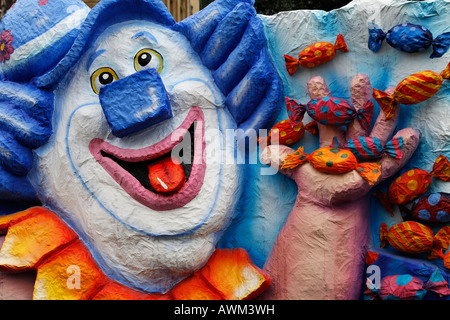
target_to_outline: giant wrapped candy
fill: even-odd
[[[348,49],[343,37],[341,34],[339,34],[334,45],[328,42],[318,42],[311,45],[306,48],[299,53],[299,58],[297,59],[288,55],[284,55],[287,70],[290,76],[292,76],[298,68],[300,66],[307,68],[312,68],[316,66],[320,65],[334,58],[336,54],[336,50],[344,52],[348,52]]]
[[[360,160],[371,160],[379,158],[383,155],[386,154],[398,161],[402,158],[403,138],[401,137],[394,138],[383,146],[378,138],[372,137],[360,136],[362,137],[356,137],[348,140],[344,147],[349,150]]]
[[[287,97],[285,98],[288,116],[293,126],[301,122],[304,116],[305,112],[318,123],[325,125],[338,126],[348,126],[356,117],[364,129],[368,129],[370,125],[373,114],[373,102],[369,100],[365,103],[363,107],[358,110],[346,100],[340,98],[324,96],[324,97],[310,100],[306,105],[298,103],[296,100]]]
[[[269,132],[267,144],[275,144],[290,145],[300,140],[304,134],[305,130],[305,127],[302,122],[292,127],[290,120],[282,120],[273,126]]]
[[[381,173],[381,165],[377,163],[358,163],[356,157],[349,150],[333,147],[325,147],[318,149],[309,155],[303,151],[303,147],[300,147],[298,150],[286,157],[281,169],[293,169],[302,164],[309,162],[317,170],[324,173],[339,174],[349,172],[355,170],[370,184],[372,184],[376,182]]]
[[[419,278],[408,274],[390,275],[383,278],[380,283],[379,287],[377,287],[368,279],[366,283],[367,289],[364,291],[365,299],[370,299],[374,300],[378,298],[382,300],[420,300],[425,296],[428,291],[434,292],[441,297],[450,295],[450,290],[448,287],[448,283],[444,278],[440,270],[437,267],[430,277],[426,284]]]
[[[377,89],[373,89],[373,96],[380,105],[381,109],[386,113],[386,118],[391,119],[394,115],[397,107],[397,103],[408,105],[412,105],[420,103],[434,96],[440,88],[444,79],[450,79],[450,62],[445,69],[439,74],[429,70],[416,73],[410,75],[401,81],[396,87],[392,95]]]
[[[369,23],[369,35],[368,46],[371,51],[377,52],[381,47],[384,38],[392,47],[401,51],[410,53],[426,51],[432,44],[433,48],[433,51],[430,58],[437,58],[442,56],[448,49],[450,45],[450,32],[442,33],[434,39],[430,30],[423,26],[409,23],[400,24],[393,27],[386,33],[383,32],[379,26],[373,23]]]
[[[422,197],[416,200],[413,205],[411,210],[404,206],[400,206],[401,212],[404,219],[411,220],[417,220],[421,222],[430,223],[446,223],[450,222],[450,194],[442,192],[436,192]]]
[[[397,250],[407,253],[413,254],[428,253],[428,259],[435,259],[439,258],[443,259],[444,255],[442,251],[448,248],[450,240],[450,226],[446,226],[440,229],[438,233],[433,237],[433,231],[426,225],[413,221],[406,221],[401,223],[396,224],[389,228],[387,224],[383,222],[380,227],[380,245],[383,249],[388,243]]]
[[[445,156],[441,155],[437,157],[437,158],[430,173],[422,169],[411,169],[400,176],[389,186],[387,194],[382,191],[377,191],[375,195],[386,209],[393,215],[392,204],[397,204],[402,205],[410,202],[416,199],[427,191],[430,185],[432,176],[444,181],[450,181],[450,164],[448,160]]]

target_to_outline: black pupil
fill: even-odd
[[[141,53],[143,54],[139,55],[138,60],[139,65],[144,66],[145,66],[150,62],[152,58],[151,54],[147,53]]]
[[[99,82],[103,85],[109,84],[113,82],[114,79],[112,74],[108,72],[102,72],[99,78]]]

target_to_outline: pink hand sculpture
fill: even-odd
[[[344,174],[328,174],[317,171],[309,162],[292,169],[279,170],[287,155],[296,151],[284,145],[268,145],[261,154],[261,162],[271,166],[295,181],[298,187],[298,194],[295,204],[279,234],[264,267],[264,271],[272,277],[273,283],[262,298],[267,299],[357,299],[360,294],[368,235],[369,218],[368,193],[373,187],[394,174],[410,159],[420,140],[420,132],[410,128],[399,130],[395,136],[403,138],[403,156],[399,162],[386,155],[377,161],[381,163],[381,175],[375,184],[371,185],[354,170]],[[384,146],[390,139],[395,129],[400,107],[393,118],[388,120],[382,110],[371,132],[363,129],[357,120],[352,122],[346,132],[337,127],[319,124],[319,147],[330,147],[333,143],[333,137],[337,137],[340,145],[357,136],[372,136],[378,138]],[[358,73],[351,82],[351,102],[357,110],[362,107],[367,100],[371,99],[372,89],[368,76]],[[308,83],[308,89],[311,100],[331,95],[329,88],[321,77],[314,77]]]

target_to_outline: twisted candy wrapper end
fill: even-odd
[[[386,119],[390,119],[394,117],[396,111],[397,105],[395,101],[393,96],[383,91],[377,89],[373,89],[373,95],[372,95],[376,101],[377,101],[381,108],[385,113],[386,115]]]
[[[430,173],[432,177],[435,177],[443,181],[448,182],[450,181],[450,163],[448,159],[444,156],[443,155],[439,155],[436,160],[433,166],[431,173]]]
[[[383,248],[385,247],[388,241],[387,238],[387,236],[389,232],[389,228],[387,224],[383,222],[380,227],[380,247]]]
[[[400,161],[403,155],[403,137],[399,136],[401,137],[394,138],[386,144],[385,148],[385,152],[393,158],[398,162]]]
[[[369,22],[368,25],[369,29],[369,33],[368,46],[370,50],[374,52],[378,52],[381,47],[382,43],[386,36],[386,32],[385,34],[378,25],[373,22]]]
[[[371,185],[372,185],[377,182],[381,174],[381,164],[377,163],[361,163],[357,165],[356,169],[359,175]]]
[[[290,76],[291,76],[296,72],[300,65],[300,61],[297,59],[288,55],[284,55],[286,68]]]
[[[446,67],[440,74],[440,76],[444,79],[448,79],[446,80],[450,79],[450,62],[449,62]]]
[[[299,103],[295,100],[291,98],[287,97],[285,97],[287,112],[292,128],[293,127],[300,124],[302,121],[307,108],[305,107],[307,106]]]
[[[433,49],[433,51],[431,55],[430,54],[430,58],[438,58],[445,54],[450,46],[450,32],[449,32],[441,34],[432,41]]]
[[[357,111],[357,117],[359,121],[361,126],[364,130],[368,130],[370,126],[373,115],[373,109],[374,105],[372,101],[368,100],[364,105],[364,106]]]
[[[335,44],[335,50],[338,50],[342,52],[347,52],[349,51],[346,44],[344,40],[344,38],[342,34],[338,34]]]
[[[302,164],[309,161],[309,155],[303,151],[305,147],[300,147],[293,153],[288,155],[285,159],[283,164],[280,169],[293,169]]]
[[[444,250],[445,250],[449,247],[450,241],[450,226],[446,226],[442,228],[441,228],[438,233],[434,236],[433,240],[434,242],[433,246],[431,250],[428,254],[428,258],[429,260],[434,259],[444,259],[443,249]]]
[[[391,217],[394,217],[394,212],[392,206],[389,201],[387,193],[384,192],[380,190],[376,192],[375,191],[374,195],[380,202],[383,207],[390,213]]]

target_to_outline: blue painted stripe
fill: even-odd
[[[11,173],[20,176],[25,176],[31,169],[33,162],[33,157],[32,152],[29,148],[25,147],[18,143],[14,137],[8,132],[0,129],[0,164],[7,170]]]
[[[359,137],[358,140],[360,142],[362,149],[366,152],[368,157],[375,157],[371,149],[367,144],[365,137]]]
[[[26,177],[20,177],[12,174],[8,172],[5,168],[0,165],[0,200],[15,201],[13,202],[20,201],[31,202],[37,200],[37,196],[35,191],[29,181]]]

